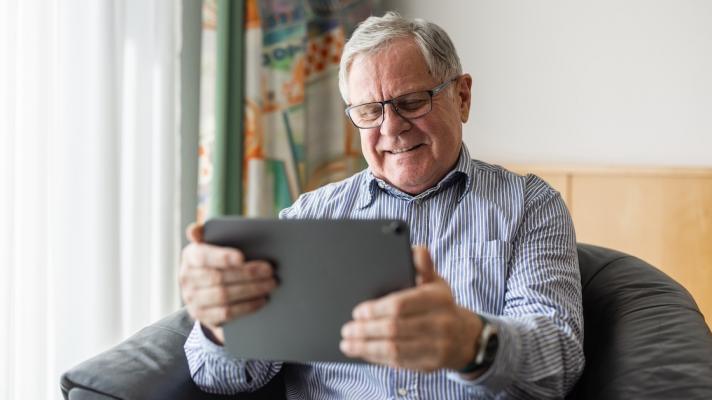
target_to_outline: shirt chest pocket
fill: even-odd
[[[455,297],[459,304],[472,310],[496,314],[501,314],[504,307],[504,300],[509,266],[512,250],[511,243],[499,240],[479,242],[462,242],[455,245],[450,253],[444,272],[445,278],[449,281]]]

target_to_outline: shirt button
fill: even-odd
[[[406,396],[407,392],[407,389],[403,388],[399,388],[397,391],[400,396]]]

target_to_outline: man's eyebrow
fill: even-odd
[[[419,92],[426,92],[431,90],[433,88],[413,88],[408,90],[403,91],[399,94],[382,100],[369,100],[358,102],[354,102],[348,105],[351,106],[360,105],[372,103],[379,103],[385,101],[391,100],[408,94]]]

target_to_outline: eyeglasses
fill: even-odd
[[[392,99],[379,102],[372,102],[358,105],[350,106],[345,109],[346,114],[354,125],[358,128],[363,129],[370,129],[380,127],[384,120],[385,104],[391,104],[395,112],[404,119],[409,120],[419,118],[429,113],[432,109],[432,98],[454,81],[458,79],[458,76],[442,83],[431,90],[426,90],[414,92],[402,95]]]

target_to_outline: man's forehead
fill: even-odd
[[[380,67],[379,69],[387,70],[395,72],[400,75],[402,71],[410,71],[414,72],[427,71],[427,64],[418,46],[413,39],[407,38],[404,38],[391,41],[376,50],[359,54],[355,57],[351,67],[351,72],[355,68],[360,67],[373,66]]]
[[[416,44],[412,40],[404,39],[398,41],[394,41],[374,52],[360,54],[355,57],[348,74],[349,96],[352,104],[368,101],[386,100],[382,96],[394,96],[429,87],[433,81],[424,58]]]

